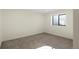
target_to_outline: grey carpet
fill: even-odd
[[[43,33],[35,35],[32,36],[24,37],[13,40],[3,41],[2,44],[1,48],[4,49],[33,49],[38,48],[44,46],[50,46],[57,49],[72,49],[73,43],[73,41],[69,39],[63,38],[58,36],[52,35],[46,33]]]

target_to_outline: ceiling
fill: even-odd
[[[40,13],[52,13],[61,9],[3,9],[3,11],[11,10],[14,11],[27,11]]]
[[[30,11],[42,13],[50,13],[58,10],[60,9],[27,9]]]

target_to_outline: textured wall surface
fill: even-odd
[[[0,9],[0,44],[1,46],[2,36],[2,13]]]
[[[73,48],[79,48],[79,9],[75,9],[73,12],[74,16],[73,14],[74,24],[74,37],[73,44]]]

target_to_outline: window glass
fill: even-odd
[[[62,25],[66,25],[66,15],[59,15],[59,24]]]
[[[66,25],[66,15],[64,14],[60,14],[58,15],[52,16],[52,23],[53,25],[64,26]]]
[[[54,18],[53,23],[54,25],[58,25],[58,15],[54,16],[53,20]]]

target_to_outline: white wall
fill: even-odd
[[[50,14],[46,14],[45,19],[45,21],[47,21],[45,25],[46,25],[45,28],[46,29],[45,32],[56,35],[68,38],[73,39],[73,10],[58,10],[54,12],[53,12]],[[52,26],[51,23],[51,16],[53,16],[57,14],[61,14],[59,13],[65,13],[67,16],[67,23],[66,21],[67,25],[65,26]]]
[[[9,40],[17,38],[26,36],[34,34],[37,34],[43,32],[44,31],[43,27],[44,29],[43,25],[43,20],[44,22],[43,17],[43,15],[39,13],[37,13],[33,12],[35,13],[24,10],[3,10],[3,40]]]
[[[76,8],[73,12],[74,25],[73,29],[74,27],[74,37],[73,44],[73,48],[78,48],[79,50],[79,9],[76,10]]]
[[[2,36],[2,13],[0,9],[0,44],[1,46]]]
[[[2,34],[3,40],[2,38],[3,41],[8,40],[9,40],[21,37],[28,36],[34,34],[43,33],[41,32],[46,32],[52,34],[57,35],[68,38],[72,39],[73,37],[73,10],[56,10],[58,11],[51,13],[53,14],[43,14],[39,13],[31,12],[27,10],[3,10],[2,13],[3,18],[2,21],[3,22],[2,25],[2,31],[3,29]],[[50,25],[51,21],[50,16],[53,15],[58,14],[59,13],[65,13],[67,16],[67,25],[65,27],[61,26],[57,27],[59,26],[52,26]]]

